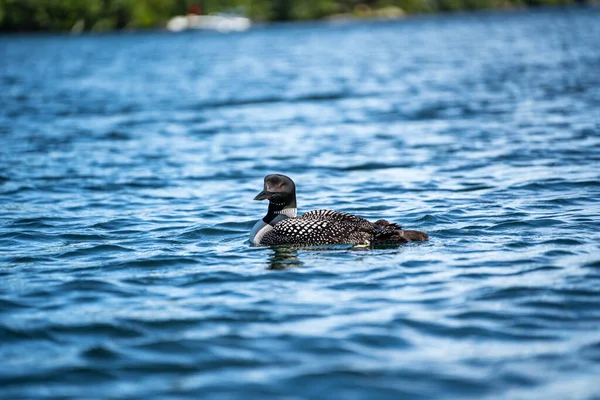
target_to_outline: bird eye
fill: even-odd
[[[279,188],[282,188],[284,185],[284,183],[281,183],[279,186]]]

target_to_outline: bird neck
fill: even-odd
[[[295,192],[292,199],[284,202],[279,203],[270,201],[268,211],[263,220],[267,224],[271,224],[273,225],[283,219],[288,218],[292,218],[296,217],[297,213],[297,207],[296,203]],[[276,218],[280,216],[284,218]]]

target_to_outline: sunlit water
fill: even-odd
[[[440,16],[385,23],[283,25],[258,28],[240,35],[143,33],[90,36],[5,36],[0,38],[0,390],[1,398],[317,398],[356,399],[443,398],[598,399],[600,394],[600,31],[600,11],[594,8],[568,11]],[[246,238],[253,223],[265,213],[266,204],[252,201],[267,173],[286,173],[297,182],[300,211],[329,207],[374,219],[385,218],[430,233],[431,242],[392,249],[279,250],[249,246]]]

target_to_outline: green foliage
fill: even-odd
[[[338,12],[339,7],[337,2],[330,0],[305,0],[296,2],[292,8],[291,13],[293,19],[300,20],[320,19]]]
[[[0,0],[0,31],[77,30],[92,30],[99,31],[117,29],[128,29],[164,27],[168,19],[176,15],[184,15],[190,7],[200,8],[204,14],[222,12],[231,12],[242,13],[256,21],[277,21],[318,19],[341,13],[358,17],[371,17],[377,14],[377,10],[396,10],[410,14],[438,11],[450,11],[492,8],[502,8],[525,5],[529,6],[567,4],[582,0]]]
[[[421,0],[399,0],[396,5],[408,13],[421,13],[430,12],[435,10],[435,1]]]

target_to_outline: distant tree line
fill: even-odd
[[[245,15],[256,21],[277,21],[318,19],[338,15],[364,17],[377,16],[380,10],[387,10],[393,15],[398,12],[406,14],[496,8],[567,4],[588,0],[52,0],[0,0],[0,31],[46,31],[79,29],[96,31],[163,27],[172,16],[190,13],[203,13],[229,12]]]

